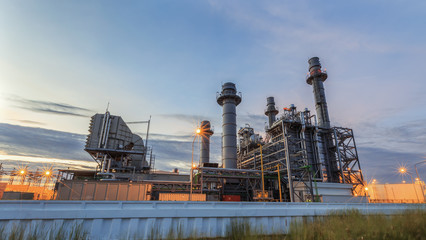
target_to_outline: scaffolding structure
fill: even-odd
[[[341,180],[342,183],[348,183],[353,185],[352,192],[354,196],[360,195],[365,195],[365,191],[364,186],[365,184],[359,160],[358,155],[354,134],[352,129],[340,127],[334,127],[333,132],[336,149],[336,153],[339,164]]]

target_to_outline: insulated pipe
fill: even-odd
[[[269,124],[269,129],[272,125],[276,120],[276,115],[278,114],[278,110],[276,109],[275,104],[274,97],[268,97],[267,100],[267,109],[265,111],[265,115],[268,116]]]
[[[234,83],[229,82],[222,84],[222,92],[217,95],[217,103],[222,107],[223,111],[222,118],[223,116],[222,133],[222,168],[229,168],[233,169],[237,168],[237,142],[236,107],[241,101],[241,94],[238,94]]]
[[[321,65],[318,57],[314,57],[308,60],[309,66],[309,75],[306,81],[308,84],[313,86],[313,91],[316,105],[316,109],[318,120],[319,127],[330,128],[330,122],[327,105],[323,83],[326,80],[328,76],[326,72],[321,70]]]
[[[200,166],[203,166],[203,163],[209,163],[209,159],[210,141],[210,136],[213,135],[213,131],[211,129],[211,125],[209,121],[205,120],[201,122],[200,129],[201,129],[200,134],[201,139],[200,158]]]

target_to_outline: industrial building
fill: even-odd
[[[262,139],[249,124],[239,129],[237,138],[236,108],[242,101],[241,93],[238,93],[234,83],[224,83],[221,92],[217,94],[217,103],[223,108],[222,141],[222,168],[212,167],[204,160],[200,167],[192,169],[194,182],[195,192],[214,196],[209,199],[223,199],[227,196],[233,196],[237,199],[245,201],[283,201],[294,202],[335,200],[342,201],[362,201],[359,197],[365,196],[364,181],[358,156],[354,135],[352,129],[341,127],[332,127],[330,122],[324,88],[324,82],[327,78],[327,72],[322,69],[318,57],[314,57],[309,60],[309,74],[306,79],[307,84],[312,85],[316,108],[316,116],[307,109],[299,112],[294,104],[282,109],[285,111],[280,116],[273,97],[267,97],[265,114],[269,123],[266,129],[266,139]],[[330,199],[331,194],[336,197]],[[324,189],[334,189],[329,191]]]
[[[276,201],[299,202],[313,201],[334,202],[364,201],[366,194],[364,190],[365,184],[359,161],[353,130],[349,128],[332,126],[329,116],[325,94],[324,83],[329,75],[322,69],[318,56],[308,60],[309,72],[305,82],[312,86],[315,100],[316,113],[312,113],[309,109],[300,110],[292,104],[284,108],[280,115],[273,96],[267,97],[266,102],[265,118],[268,122],[264,139],[247,123],[237,131],[237,107],[243,100],[234,83],[228,82],[223,84],[221,92],[217,92],[216,101],[222,108],[222,164],[211,163],[209,158],[210,138],[213,134],[209,120],[202,121],[196,134],[201,138],[200,157],[199,162],[191,166],[190,175],[182,175],[177,172],[159,174],[151,171],[155,159],[152,154],[152,149],[148,149],[149,121],[137,123],[148,123],[147,133],[145,143],[140,136],[133,134],[121,117],[111,115],[107,110],[105,114],[97,114],[92,117],[85,149],[100,166],[92,173],[65,170],[61,171],[57,187],[58,199],[85,199],[84,194],[90,199],[115,199],[106,193],[102,194],[86,194],[88,187],[74,181],[90,181],[92,191],[102,188],[113,181],[122,181],[121,185],[133,185],[138,184],[137,189],[142,189],[148,195],[144,198],[134,194],[126,194],[130,199],[148,200],[170,199],[177,195],[179,199],[204,199],[208,201]],[[129,192],[130,186],[121,186]],[[78,185],[78,189],[69,188]],[[189,194],[187,198],[181,194]],[[120,195],[119,190],[114,193]]]

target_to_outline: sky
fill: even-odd
[[[95,163],[83,149],[91,115],[105,112],[108,103],[111,114],[120,116],[126,121],[143,121],[152,116],[149,142],[156,157],[155,168],[169,171],[177,167],[184,173],[190,166],[192,134],[201,120],[210,120],[215,130],[211,140],[211,162],[221,162],[221,108],[216,101],[216,95],[224,82],[233,81],[242,95],[242,102],[237,108],[237,126],[249,124],[261,135],[267,120],[263,113],[267,97],[274,96],[279,110],[293,103],[300,109],[315,109],[311,85],[305,83],[309,58],[318,56],[329,77],[324,84],[332,125],[352,128],[355,134],[361,166],[366,178],[383,183],[401,182],[402,178],[397,172],[398,166],[406,166],[415,177],[414,164],[426,159],[426,83],[424,77],[426,46],[426,3],[422,1],[352,1],[194,1],[19,1],[0,0],[0,162],[6,168],[28,165],[33,168],[43,165],[52,165],[56,168],[94,169]],[[131,125],[132,131],[146,137],[146,125]],[[426,179],[426,164],[418,166],[420,177]]]

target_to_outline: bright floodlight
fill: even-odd
[[[196,166],[194,163],[192,167],[195,168]]]
[[[407,170],[403,167],[402,166],[399,170],[400,173],[405,173]]]
[[[48,176],[52,173],[50,171],[46,171],[45,174],[47,176]]]
[[[365,191],[368,191],[368,187],[365,187]]]
[[[25,170],[21,170],[20,173],[21,174],[25,174]]]
[[[201,129],[199,128],[198,129],[197,127],[196,132],[198,135],[201,131]]]

